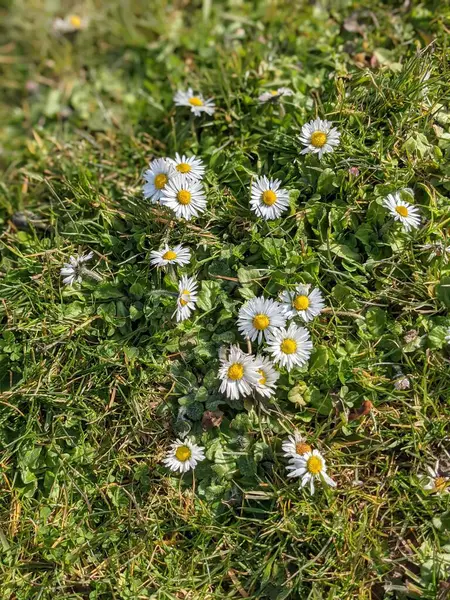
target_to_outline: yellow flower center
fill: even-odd
[[[262,195],[262,202],[268,206],[272,206],[277,200],[277,195],[271,190],[265,190]]]
[[[294,339],[289,338],[285,338],[282,342],[280,346],[281,351],[285,354],[294,354],[297,348],[297,344]]]
[[[177,255],[174,251],[170,250],[169,250],[165,252],[162,257],[165,260],[174,260],[177,256]]]
[[[297,311],[305,310],[309,307],[310,301],[309,303],[309,298],[305,295],[297,295],[293,301],[293,305]]]
[[[327,134],[323,132],[319,131],[316,131],[312,133],[311,138],[311,145],[312,145],[317,148],[322,148],[325,144],[327,140]]]
[[[78,29],[79,28],[81,27],[82,22],[80,17],[76,15],[71,15],[69,18],[69,22],[73,27]]]
[[[443,477],[437,477],[434,482],[434,490],[437,491],[442,491],[447,488],[448,483],[447,478]]]
[[[315,456],[311,456],[308,460],[306,466],[308,472],[313,475],[317,475],[318,474],[322,471],[323,467],[323,463],[321,459],[319,457]]]
[[[167,183],[168,179],[167,175],[162,173],[159,173],[154,179],[154,184],[156,188],[160,190],[164,188]]]
[[[228,368],[228,372],[227,374],[229,379],[236,381],[242,379],[242,378],[244,374],[244,367],[239,363],[234,363]]]
[[[191,170],[191,165],[187,163],[180,163],[176,166],[176,170],[184,174],[189,173]]]
[[[273,95],[271,96],[274,96],[278,95],[278,90],[272,90],[269,92]]]
[[[177,198],[180,204],[183,205],[189,205],[191,201],[191,194],[189,191],[185,190],[180,190],[177,194]]]
[[[260,331],[265,329],[269,326],[270,322],[270,321],[267,315],[262,314],[258,314],[254,317],[253,322],[253,324],[254,328]]]
[[[183,289],[180,295],[179,303],[180,301],[181,306],[186,306],[190,300],[190,294],[189,290]],[[187,296],[188,298],[188,300],[184,299],[183,296]]]
[[[178,447],[175,453],[175,456],[179,461],[184,462],[188,460],[191,456],[191,451],[189,447],[185,446],[181,446],[179,447]]]
[[[203,106],[204,103],[203,100],[198,97],[194,97],[196,96],[189,98],[188,102],[193,106]]]
[[[307,453],[312,451],[312,449],[310,445],[302,442],[298,442],[295,447],[296,453],[299,455],[303,455]]]
[[[261,376],[261,377],[259,380],[259,384],[261,385],[265,385],[267,381],[267,379],[265,373],[262,369],[259,369],[258,372]]]
[[[395,206],[395,210],[400,216],[404,217],[407,217],[408,215],[408,208],[404,206],[397,206],[396,208]]]

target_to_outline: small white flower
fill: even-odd
[[[311,341],[309,332],[303,327],[298,327],[293,321],[287,330],[284,328],[274,330],[268,341],[268,352],[272,354],[274,362],[278,363],[289,371],[294,367],[304,365],[310,357],[313,346]]]
[[[317,153],[320,160],[324,153],[333,152],[334,148],[338,146],[340,142],[340,132],[334,127],[330,121],[318,119],[309,122],[302,127],[300,137],[300,141],[305,147],[301,152],[301,154],[312,153]]]
[[[280,375],[273,365],[269,358],[257,354],[256,361],[258,364],[258,370],[260,378],[258,380],[255,387],[256,392],[262,396],[268,398],[274,395],[276,387],[276,383]]]
[[[207,203],[203,187],[200,181],[189,180],[181,176],[176,176],[174,179],[170,180],[164,189],[161,199],[161,204],[173,210],[177,218],[183,218],[187,220],[197,216],[205,211]]]
[[[62,35],[79,31],[84,30],[88,24],[88,20],[79,16],[75,14],[70,14],[63,18],[55,18],[52,25],[54,34]]]
[[[257,98],[260,103],[276,102],[284,96],[292,96],[294,92],[290,89],[285,87],[281,87],[276,90],[272,90],[264,92]]]
[[[194,114],[196,116],[200,116],[203,112],[209,115],[213,115],[215,111],[215,105],[212,99],[205,99],[201,93],[194,93],[192,88],[188,88],[187,91],[177,91],[174,97],[175,106],[188,106]]]
[[[271,299],[267,299],[263,297],[254,298],[246,302],[239,310],[237,326],[239,330],[244,336],[252,341],[257,340],[259,344],[263,338],[267,339],[270,334],[277,328],[285,326],[286,319],[279,303]]]
[[[150,256],[150,264],[157,267],[164,267],[169,264],[183,265],[188,264],[191,258],[190,250],[179,245],[172,248],[167,245],[159,251],[151,251]]]
[[[394,387],[397,391],[401,391],[406,390],[410,388],[410,382],[409,378],[402,374],[398,374],[400,375],[394,380]]]
[[[81,283],[85,271],[84,264],[91,260],[94,255],[92,251],[87,254],[83,255],[70,256],[68,263],[64,263],[64,267],[60,269],[60,274],[63,279],[63,283],[66,285],[72,285],[75,283]],[[93,272],[89,272],[90,275]]]
[[[306,439],[297,431],[294,431],[293,435],[290,435],[287,440],[282,443],[282,449],[286,458],[293,459],[297,459],[309,452],[312,452],[312,447],[306,443]]]
[[[440,473],[439,464],[439,460],[437,460],[434,468],[429,466],[427,467],[428,475],[424,475],[421,479],[421,483],[424,490],[430,491],[438,493],[450,493],[450,477],[445,477],[439,474]]]
[[[198,286],[195,277],[189,277],[183,274],[178,284],[179,293],[177,301],[177,308],[175,312],[177,322],[182,321],[190,317],[191,312],[195,310],[195,305],[198,300],[197,290]]]
[[[218,390],[232,400],[236,400],[240,397],[249,396],[261,378],[259,371],[260,365],[258,361],[252,356],[244,353],[237,345],[231,345],[227,356],[222,360],[218,375],[222,382]]]
[[[301,284],[296,287],[295,292],[287,291],[283,291],[281,295],[282,304],[287,318],[291,319],[298,316],[306,322],[310,321],[319,314],[324,309],[325,305],[323,297],[320,291],[316,288],[311,289],[311,284]]]
[[[145,171],[143,176],[146,182],[143,187],[144,198],[151,200],[154,204],[159,203],[166,187],[169,181],[176,175],[173,167],[165,158],[159,158],[152,161],[149,165],[149,169]]]
[[[192,441],[188,439],[182,440],[178,439],[171,444],[170,448],[162,462],[166,467],[175,472],[184,473],[196,467],[197,463],[205,459],[204,448],[196,444]]]
[[[269,179],[265,176],[257,178],[251,185],[251,199],[250,203],[252,211],[258,216],[268,220],[277,218],[289,208],[289,193],[287,190],[280,188],[281,181],[276,179]]]
[[[446,337],[445,335],[445,340],[449,345],[450,343],[450,327],[448,327]]]
[[[290,464],[287,468],[290,472],[287,477],[301,477],[301,482],[300,487],[303,488],[309,483],[310,493],[314,494],[315,489],[314,482],[315,479],[319,479],[332,487],[336,487],[336,483],[328,476],[325,460],[319,451],[315,450],[310,451],[297,458],[291,459]]]
[[[205,168],[202,160],[194,156],[188,157],[185,155],[180,156],[177,152],[174,159],[167,159],[177,172],[181,176],[188,179],[200,180],[204,177]]]
[[[405,231],[409,231],[420,226],[420,218],[418,208],[401,199],[400,191],[395,193],[390,194],[384,199],[383,204],[389,211],[394,218],[396,220],[400,221]]]

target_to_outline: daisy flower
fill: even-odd
[[[334,127],[330,121],[318,119],[309,122],[302,127],[300,135],[300,141],[305,147],[300,154],[315,153],[319,155],[319,160],[326,153],[333,152],[334,148],[338,146],[340,142],[340,132]]]
[[[174,179],[170,180],[164,189],[161,199],[161,204],[173,210],[177,218],[183,218],[189,221],[192,217],[196,217],[205,211],[207,202],[203,187],[200,181],[196,181],[182,177],[184,176],[177,175]]]
[[[251,209],[256,215],[267,220],[278,218],[282,213],[286,211],[289,206],[289,191],[280,188],[281,181],[276,179],[269,179],[265,176],[257,178],[251,185],[251,202],[250,200]]]
[[[147,169],[143,176],[146,182],[143,189],[144,198],[149,199],[154,203],[159,203],[167,184],[175,174],[173,167],[165,158],[159,158],[150,162],[148,171]]]
[[[438,493],[450,493],[450,477],[445,477],[439,474],[440,471],[439,466],[439,460],[437,460],[434,468],[429,466],[427,467],[428,475],[422,476],[422,486],[424,490],[430,491]]]
[[[168,161],[178,173],[182,177],[200,181],[204,176],[205,168],[202,160],[194,156],[190,157],[176,153],[174,159],[169,158]]]
[[[151,251],[150,256],[150,265],[158,267],[164,267],[169,264],[183,265],[188,264],[191,258],[190,250],[180,245],[170,248],[167,244],[163,249],[156,251]]]
[[[276,90],[271,90],[264,92],[258,97],[258,101],[261,103],[273,102],[277,102],[281,98],[284,96],[292,96],[294,92],[290,89],[285,87],[281,87]]]
[[[449,344],[450,344],[450,327],[448,327],[447,332],[445,337],[445,341]]]
[[[177,302],[177,308],[175,312],[177,322],[182,321],[190,317],[191,312],[195,310],[195,305],[198,300],[197,290],[198,286],[195,277],[189,277],[183,274],[178,284],[179,292]]]
[[[286,458],[293,459],[299,459],[307,453],[312,452],[312,447],[308,444],[307,444],[305,439],[298,431],[294,431],[293,435],[290,435],[287,440],[282,443],[282,449]]]
[[[285,291],[281,294],[282,305],[287,318],[291,319],[297,316],[301,317],[305,322],[309,322],[321,312],[325,306],[323,297],[320,291],[315,288],[311,289],[311,284],[301,284],[296,287],[295,292]]]
[[[257,382],[255,388],[256,392],[262,396],[268,398],[274,395],[276,387],[276,383],[280,375],[278,371],[276,371],[273,364],[269,358],[259,355],[257,355],[256,360],[259,366],[258,371],[260,377]]]
[[[87,27],[88,21],[85,19],[75,14],[70,14],[63,18],[55,18],[52,25],[54,33],[62,35],[79,31],[83,30]]]
[[[418,209],[409,203],[401,199],[401,195],[400,192],[395,192],[394,194],[390,194],[384,199],[383,204],[389,211],[394,218],[396,220],[400,221],[405,231],[407,232],[420,226],[420,218]]]
[[[212,99],[205,99],[201,93],[194,93],[192,88],[188,88],[187,91],[178,90],[174,97],[175,106],[186,106],[190,107],[195,116],[200,116],[203,112],[209,115],[213,115],[215,111],[215,105]]]
[[[168,468],[174,472],[184,473],[196,467],[197,463],[205,459],[204,451],[204,447],[199,446],[189,439],[185,439],[184,442],[178,439],[171,444],[170,448],[162,462]]]
[[[248,396],[253,390],[261,378],[259,362],[252,356],[244,353],[237,345],[232,345],[227,356],[222,360],[218,375],[222,382],[218,390],[232,400],[236,400],[243,396]]]
[[[290,472],[287,477],[301,477],[301,482],[300,487],[303,488],[309,483],[310,493],[314,494],[315,489],[314,482],[317,479],[321,480],[332,487],[336,487],[336,483],[327,475],[327,470],[325,460],[319,451],[313,450],[304,454],[298,458],[291,459],[291,463],[287,468]]]
[[[274,362],[284,367],[289,371],[294,367],[304,365],[310,357],[313,346],[311,341],[309,332],[303,327],[298,327],[295,323],[291,323],[288,329],[283,328],[274,330],[268,341],[268,351],[272,354]]]
[[[60,274],[63,279],[63,284],[68,285],[72,285],[75,283],[81,283],[84,275],[90,276],[99,281],[101,277],[95,273],[89,270],[85,267],[85,263],[89,262],[94,254],[92,251],[87,254],[83,255],[70,256],[69,262],[64,264],[60,271]]]
[[[276,328],[284,327],[286,322],[286,318],[279,303],[271,299],[267,299],[263,297],[251,299],[242,306],[239,311],[237,324],[239,330],[244,336],[252,341],[257,340],[259,344],[263,338],[267,339]]]

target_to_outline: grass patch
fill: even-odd
[[[23,599],[318,599],[446,598],[449,590],[450,495],[424,492],[418,477],[439,458],[443,475],[449,476],[449,347],[445,339],[450,322],[449,210],[448,9],[436,2],[406,4],[350,2],[323,4],[276,2],[83,3],[76,8],[87,27],[78,33],[53,34],[53,19],[66,16],[66,7],[18,0],[1,13],[5,37],[0,54],[2,85],[0,147],[1,294],[0,371],[0,505],[1,597]],[[227,401],[218,391],[219,347],[242,340],[235,323],[242,301],[262,294],[271,298],[303,281],[321,289],[328,308],[308,326],[315,348],[308,366],[281,374],[275,399]],[[179,152],[200,155],[206,164],[207,213],[186,223],[142,199],[142,175],[150,159]],[[320,487],[312,498],[287,476],[281,443],[296,427],[324,454],[337,490]],[[173,316],[177,277],[150,267],[150,253],[168,241],[190,247],[194,258],[184,271],[200,280],[199,310],[177,326]],[[277,221],[258,220],[249,209],[251,180],[263,174],[280,179],[289,191],[290,209]],[[206,460],[183,478],[170,474],[161,462],[173,438],[188,430],[206,450]],[[317,116],[331,120],[342,134],[340,147],[323,158],[301,154],[300,127]],[[407,234],[388,214],[382,199],[405,187],[421,213],[421,227]],[[59,270],[72,254],[94,251],[91,267],[104,278],[64,288]],[[217,109],[213,118],[195,118],[172,103],[175,91],[190,86],[215,99]],[[295,92],[278,103],[261,105],[256,98],[265,90],[285,86]],[[204,428],[206,411],[222,411],[220,425]],[[397,390],[398,377],[407,377],[410,388]]]

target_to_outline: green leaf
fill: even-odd
[[[450,276],[444,276],[441,280],[436,289],[436,294],[438,299],[448,308],[450,308]]]
[[[212,310],[212,308],[216,306],[216,301],[217,297],[221,290],[221,287],[219,283],[215,281],[202,281],[202,287],[198,297],[198,304],[199,308],[206,312]]]
[[[376,336],[380,336],[383,332],[385,328],[386,322],[386,312],[378,307],[371,307],[367,312],[365,316],[367,328],[369,332]]]
[[[260,278],[261,274],[259,269],[252,269],[240,267],[237,273],[238,279],[241,284],[249,283]]]
[[[327,348],[323,346],[320,346],[315,348],[312,354],[311,358],[309,362],[309,371],[311,372],[319,370],[326,366],[328,362],[328,352]]]
[[[329,168],[325,168],[321,173],[318,179],[317,186],[317,192],[322,195],[326,195],[332,192],[337,186],[335,182],[336,176],[333,170]]]
[[[428,335],[428,347],[435,349],[440,349],[447,345],[446,338],[448,334],[448,327],[440,325],[432,328]]]

